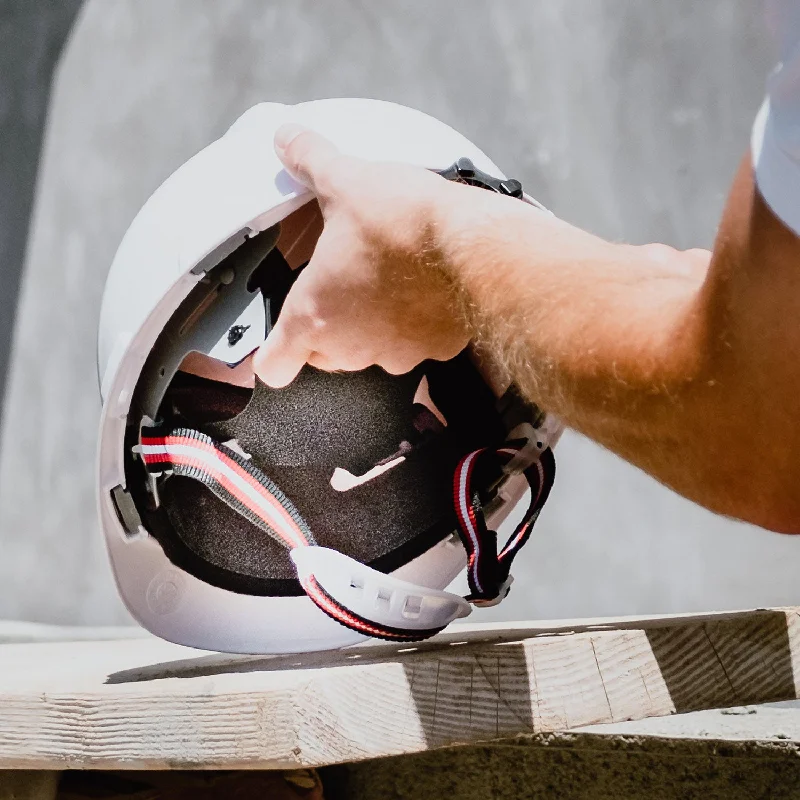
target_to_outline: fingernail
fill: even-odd
[[[307,130],[306,126],[297,123],[291,122],[280,126],[276,132],[274,138],[274,146],[276,151],[279,156],[283,156],[284,152],[291,142],[301,133]]]

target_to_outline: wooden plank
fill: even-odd
[[[800,609],[790,608],[693,616],[461,627],[415,648],[378,643],[331,653],[268,657],[209,654],[149,638],[108,641],[54,642],[0,645],[0,768],[138,768],[293,768],[354,761],[525,734],[561,731],[596,723],[613,722],[737,704],[796,699],[800,685]]]

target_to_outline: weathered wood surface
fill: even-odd
[[[287,768],[345,762],[536,732],[561,731],[585,725],[702,709],[797,698],[800,685],[800,608],[696,616],[463,627],[417,647],[376,644],[333,653],[272,657],[208,654],[153,639],[62,643],[0,645],[0,768]]]

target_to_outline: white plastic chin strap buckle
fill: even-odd
[[[335,618],[337,605],[363,622],[387,633],[386,638],[408,632],[410,638],[416,633],[431,635],[454,621],[471,613],[471,606],[465,599],[452,593],[432,589],[401,580],[377,571],[360,562],[332,549],[316,546],[294,548],[289,554],[295,565],[300,582],[310,595],[309,586],[315,582],[334,603],[322,609]],[[311,597],[320,606],[318,597]]]

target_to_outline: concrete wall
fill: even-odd
[[[19,283],[22,267],[42,136],[50,92],[51,76],[63,44],[82,0],[63,0],[57,3],[26,0],[4,0],[0,7],[0,188],[0,277],[3,281],[0,296],[0,413],[2,409],[3,391]]]
[[[710,245],[729,181],[744,149],[769,65],[769,51],[755,4],[725,0],[593,0],[465,0],[360,2],[299,0],[89,0],[80,16],[55,86],[14,349],[0,457],[0,616],[63,622],[111,623],[127,619],[114,593],[94,518],[92,471],[98,403],[94,361],[95,327],[103,279],[121,235],[144,199],[179,163],[222,132],[247,106],[264,99],[289,102],[325,96],[365,95],[403,102],[437,115],[480,143],[499,164],[560,215],[605,236],[637,242],[660,240],[679,246]],[[546,617],[674,611],[796,602],[800,539],[781,538],[715,517],[674,496],[642,474],[577,436],[567,436],[560,447],[558,485],[517,572],[517,583],[507,603],[481,617]]]

